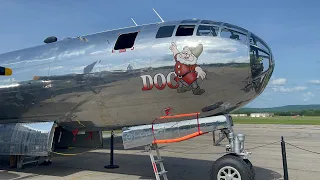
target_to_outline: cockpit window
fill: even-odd
[[[219,22],[207,20],[203,20],[202,22],[201,20],[201,24],[206,24],[219,25],[223,23],[221,22]]]
[[[235,31],[242,32],[244,34],[246,34],[248,31],[245,29],[238,26],[232,25],[233,24],[224,23],[223,26],[228,27],[226,28],[237,30]]]
[[[156,38],[162,38],[171,37],[173,33],[175,26],[176,25],[173,25],[169,26],[164,26],[160,27],[156,35]]]
[[[118,50],[123,49],[132,48],[133,46],[138,33],[139,32],[132,32],[134,33],[122,34],[120,35],[117,40],[115,45],[114,50]]]
[[[200,21],[196,19],[190,19],[188,20],[184,20],[181,22],[182,24],[185,23],[197,23]]]
[[[270,48],[259,38],[255,35],[253,34],[251,34],[250,40],[250,44],[254,45],[268,52],[269,54],[270,52]]]
[[[200,25],[197,30],[197,36],[217,36],[218,29],[219,28],[214,26]]]
[[[180,25],[177,30],[176,32],[176,36],[192,36],[195,28],[195,25]]]
[[[250,45],[250,60],[252,77],[254,78],[262,74],[268,70],[270,66],[269,61],[270,63],[270,58],[269,54],[268,54],[264,51],[256,46]]]
[[[238,31],[233,30],[228,28],[223,28],[221,31],[220,36],[226,38],[228,38],[240,41],[244,43],[246,42],[247,38],[246,34],[242,33]]]

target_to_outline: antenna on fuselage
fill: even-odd
[[[153,10],[160,19],[163,23],[164,21],[154,8],[153,9]]]
[[[138,26],[134,19],[132,17],[131,19],[136,26]]]

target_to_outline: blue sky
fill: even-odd
[[[57,0],[53,1],[45,0],[10,0],[0,2],[0,40],[0,53],[11,51],[41,44],[46,37],[54,35],[61,39],[68,37],[86,34],[134,25],[130,18],[133,17],[138,24],[146,24],[160,21],[151,9],[155,7],[165,21],[193,18],[206,19],[227,22],[243,27],[253,32],[265,40],[272,49],[276,63],[276,67],[272,79],[264,93],[247,106],[252,107],[269,107],[293,104],[320,104],[320,57],[317,55],[320,49],[320,18],[320,1],[282,0],[256,1],[250,0],[236,1],[223,1],[205,0],[191,1],[187,0],[181,1],[157,0],[115,1],[97,0],[93,1],[85,0]]]

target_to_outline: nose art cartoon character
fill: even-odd
[[[200,95],[204,93],[206,91],[203,89],[201,89],[197,82],[198,77],[199,78],[200,76],[202,80],[206,77],[206,73],[202,70],[202,68],[197,65],[197,61],[203,50],[203,45],[199,44],[195,47],[191,47],[185,46],[181,52],[178,50],[176,45],[173,41],[169,49],[173,52],[174,59],[176,63],[175,66],[175,72],[178,76],[174,79],[179,83],[179,87],[177,90],[178,93],[181,93],[186,92],[192,90],[194,95]]]

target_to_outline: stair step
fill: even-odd
[[[168,171],[162,171],[157,174],[160,176],[162,176],[168,173]]]
[[[159,159],[154,161],[156,162],[154,163],[162,163],[163,161],[163,159]]]

